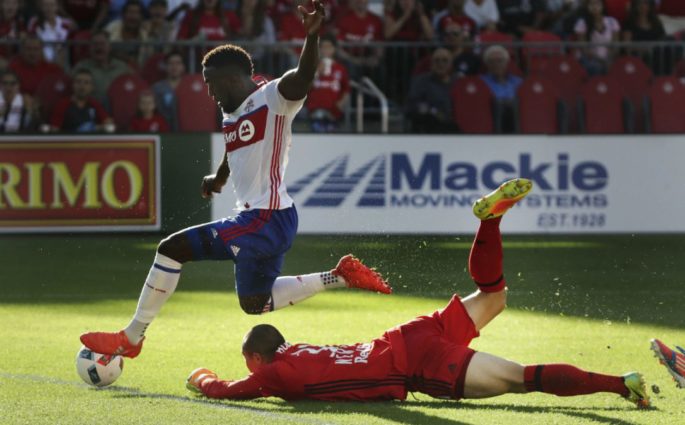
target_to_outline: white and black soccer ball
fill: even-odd
[[[94,352],[83,345],[78,352],[76,358],[76,368],[80,377],[88,384],[99,387],[103,387],[111,384],[121,375],[123,368],[123,358],[118,355],[107,355]]]

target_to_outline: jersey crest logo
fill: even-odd
[[[259,142],[263,140],[266,132],[268,114],[269,110],[265,105],[240,118],[235,123],[225,123],[223,127],[224,138],[226,143],[226,149],[228,153]]]
[[[254,136],[255,132],[255,128],[253,123],[249,120],[243,120],[240,124],[238,131],[238,136],[240,140],[244,142],[250,140]]]
[[[240,247],[234,245],[230,245],[230,248],[234,255],[234,256],[238,257],[237,256],[240,250]]]

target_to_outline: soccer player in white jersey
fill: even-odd
[[[257,83],[253,78],[253,63],[248,53],[240,47],[228,44],[220,46],[207,53],[203,59],[203,75],[210,95],[222,109],[226,153],[215,174],[204,177],[201,186],[202,196],[209,198],[215,193],[219,193],[230,178],[241,211],[236,216],[184,229],[166,238],[159,244],[155,258],[142,290],[134,317],[126,328],[119,332],[93,332],[80,335],[82,343],[95,352],[135,357],[140,353],[146,329],[176,288],[183,263],[204,260],[232,260],[235,264],[236,287],[241,307],[247,314],[259,314],[279,309],[303,300],[327,288],[352,287],[387,293],[392,292],[382,277],[350,255],[343,257],[334,270],[298,276],[279,276],[286,251],[290,248],[297,230],[297,212],[283,182],[291,139],[291,122],[303,104],[314,78],[319,59],[318,34],[324,18],[324,9],[320,0],[313,0],[314,11],[299,7],[307,35],[297,68],[268,83]]]

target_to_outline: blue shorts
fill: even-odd
[[[237,216],[203,224],[189,228],[183,231],[190,241],[193,253],[193,261],[210,260],[233,260],[235,264],[236,289],[239,296],[270,294],[273,283],[280,274],[285,252],[290,248],[296,234],[298,223],[297,211],[294,206],[281,210],[250,210],[241,212]]]

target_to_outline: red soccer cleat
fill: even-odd
[[[356,288],[379,292],[386,294],[392,293],[392,289],[379,273],[361,263],[361,261],[352,255],[348,254],[340,259],[335,269],[330,272],[334,275],[342,277],[345,281],[348,287],[352,288]]]
[[[111,355],[120,355],[125,357],[134,358],[138,356],[142,348],[144,338],[136,345],[131,344],[123,330],[119,332],[94,332],[82,334],[80,337],[81,342],[88,348],[97,353]]]

